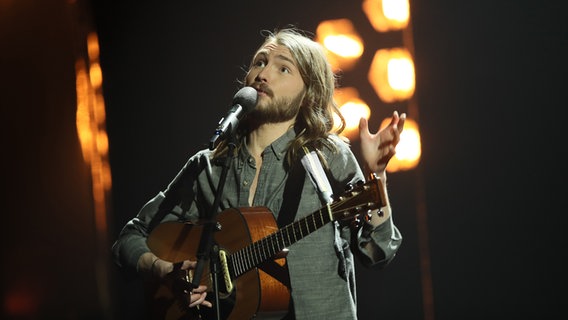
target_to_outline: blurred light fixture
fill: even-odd
[[[396,152],[392,159],[389,162],[386,169],[389,172],[405,171],[408,170],[413,169],[419,164],[421,153],[421,140],[418,125],[416,121],[407,117],[405,121],[403,133],[401,133],[400,140],[396,148]],[[390,123],[391,119],[390,117],[383,120],[379,128],[385,128]]]
[[[320,43],[326,51],[326,54],[334,70],[337,71],[338,69],[347,70],[351,69],[364,52],[364,45],[362,39],[356,31],[352,23],[349,19],[338,19],[336,20],[329,20],[320,22],[316,30],[316,41]]]
[[[334,96],[340,111],[346,122],[346,126],[342,134],[350,139],[354,139],[358,137],[358,129],[359,121],[362,117],[369,119],[371,112],[369,107],[363,100],[359,98],[359,94],[356,88],[350,87],[336,89]],[[334,114],[334,123],[339,123],[338,116]]]
[[[415,88],[415,71],[412,57],[406,48],[393,48],[391,49],[381,49],[376,52],[371,64],[368,75],[368,79],[378,96],[385,102],[390,103],[395,101],[406,100],[413,96]]]
[[[98,232],[97,236],[103,238],[107,230],[106,208],[107,194],[112,186],[112,178],[108,159],[109,145],[106,127],[106,114],[102,89],[103,80],[99,60],[99,51],[98,38],[95,33],[90,33],[87,37],[88,53],[87,62],[85,58],[77,59],[75,66],[77,107],[76,114],[76,128],[84,160],[91,167],[92,189],[95,211],[95,225]]]
[[[379,32],[385,32],[404,29],[409,24],[410,10],[409,0],[364,0],[362,4],[362,8],[374,29]]]

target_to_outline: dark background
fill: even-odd
[[[374,50],[396,43],[397,34],[381,35],[372,30],[357,1],[261,1],[223,2],[106,0],[88,1],[0,1],[0,76],[4,175],[3,202],[7,204],[2,234],[3,308],[6,319],[134,319],[141,292],[138,281],[124,277],[99,252],[109,247],[123,225],[152,196],[167,185],[190,155],[208,141],[220,117],[227,111],[244,67],[262,40],[259,31],[294,24],[313,33],[319,21],[349,17],[368,43],[362,61],[339,81],[346,86],[355,86],[373,109],[371,122],[375,128],[394,109],[405,109],[405,104],[382,104],[366,82],[366,69]],[[564,228],[565,124],[564,120],[568,26],[564,1],[411,1],[417,89],[416,96],[422,140],[422,158],[417,170],[389,174],[389,188],[396,221],[404,236],[404,244],[394,262],[381,272],[357,268],[361,319],[555,319],[566,312]],[[99,35],[113,184],[108,219],[108,243],[96,242],[88,170],[83,163],[75,129],[74,63],[77,53],[77,35],[86,24]],[[99,275],[93,265],[102,261],[108,262],[109,278]],[[28,312],[10,313],[8,306],[15,301],[28,306]]]

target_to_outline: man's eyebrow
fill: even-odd
[[[291,63],[291,64],[295,65],[295,63],[293,59],[288,57],[289,56],[282,55],[280,54],[275,57],[278,58],[282,60],[284,60]]]
[[[279,54],[274,57],[285,61],[286,61],[294,65],[295,65],[295,63],[293,59],[287,56],[282,54]],[[255,57],[255,59],[259,57],[265,57],[269,55],[269,54],[268,50],[264,49],[258,51]]]
[[[261,50],[257,52],[255,56],[255,57],[262,56],[266,56],[267,54],[267,50]]]

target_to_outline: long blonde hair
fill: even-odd
[[[302,147],[306,146],[317,150],[326,147],[335,152],[336,148],[329,138],[329,134],[340,134],[345,127],[345,121],[338,108],[333,96],[337,83],[337,79],[321,45],[313,40],[304,32],[294,27],[288,27],[273,31],[262,30],[265,39],[261,47],[268,43],[274,43],[286,47],[291,53],[296,62],[306,88],[305,94],[296,121],[295,125],[300,134],[291,142],[286,161],[290,163],[303,155]],[[333,113],[338,115],[340,123],[334,127]],[[246,135],[248,127],[239,128],[240,136]],[[226,145],[220,145],[218,149],[226,149]],[[224,150],[219,150],[216,155],[222,154]],[[244,80],[240,83],[245,84]]]

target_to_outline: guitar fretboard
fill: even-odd
[[[276,232],[259,240],[244,248],[235,252],[228,257],[231,262],[233,274],[236,278],[241,275],[271,258],[286,248],[322,227],[333,220],[330,207],[326,206],[307,216],[283,227]]]

